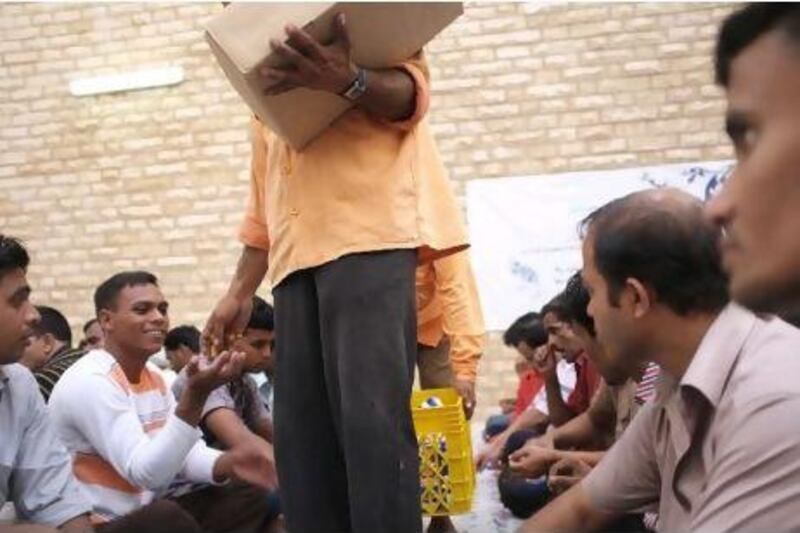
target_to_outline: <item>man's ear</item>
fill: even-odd
[[[97,319],[99,324],[104,333],[113,330],[113,326],[112,322],[113,314],[110,310],[106,309],[101,309],[97,315]]]
[[[637,278],[627,278],[623,290],[623,297],[628,298],[628,302],[633,310],[633,314],[635,318],[640,318],[650,311],[654,303],[651,295],[647,288]]]
[[[58,342],[54,336],[50,333],[44,333],[42,336],[43,348],[48,357],[53,354],[56,348],[56,343]]]

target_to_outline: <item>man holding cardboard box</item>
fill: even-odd
[[[409,532],[421,530],[417,444],[409,405],[416,351],[415,269],[417,265],[467,247],[462,217],[424,117],[430,96],[428,68],[421,52],[387,69],[363,69],[353,62],[343,14],[334,18],[334,40],[325,46],[294,25],[286,25],[287,41],[269,43],[283,65],[260,69],[269,93],[278,94],[298,88],[326,91],[354,104],[302,150],[296,148],[254,119],[252,126],[252,165],[249,204],[239,235],[244,248],[227,294],[219,301],[206,326],[206,340],[219,344],[242,331],[248,317],[251,298],[265,275],[273,287],[276,315],[275,449],[282,501],[288,529],[294,533],[326,531]]]

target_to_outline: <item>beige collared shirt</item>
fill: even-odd
[[[720,314],[707,333],[682,379],[678,382],[663,372],[656,399],[642,408],[619,441],[582,484],[594,505],[604,510],[626,512],[659,508],[659,531],[777,531],[800,530],[800,368],[800,331],[777,319],[763,320],[735,305],[730,305]]]

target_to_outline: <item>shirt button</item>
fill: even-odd
[[[290,175],[292,170],[291,165],[288,163],[284,163],[281,168],[281,171],[284,177],[286,177]]]
[[[299,211],[297,209],[293,208],[290,211],[290,215],[294,217],[298,216],[299,215]]]

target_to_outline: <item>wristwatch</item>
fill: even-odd
[[[357,67],[357,73],[356,77],[349,87],[344,90],[340,95],[351,102],[357,101],[366,91],[366,70],[360,67]]]

